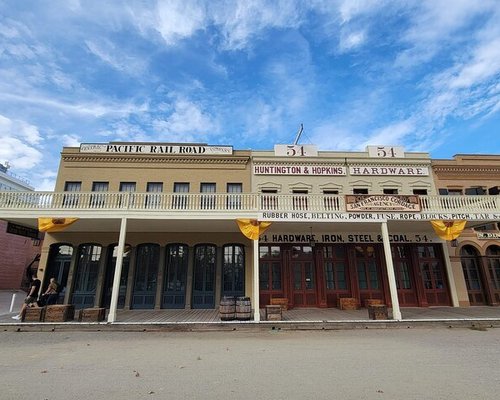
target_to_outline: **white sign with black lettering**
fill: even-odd
[[[82,143],[80,146],[80,153],[96,153],[119,154],[169,154],[192,155],[229,155],[233,154],[233,150],[232,146],[219,146],[197,145],[188,145],[152,144],[120,143],[98,144],[88,144]]]
[[[316,222],[384,222],[388,220],[430,221],[431,220],[455,220],[478,221],[500,221],[500,213],[405,213],[396,212],[390,213],[375,213],[357,212],[353,213],[335,212],[322,212],[290,211],[284,212],[276,211],[267,211],[259,214],[258,220],[263,221]]]
[[[309,244],[313,242],[317,244],[358,243],[381,243],[383,240],[381,234],[374,232],[332,233],[266,233],[259,238],[259,243],[272,243]],[[391,243],[428,243],[439,242],[436,236],[430,233],[389,233],[389,239]]]

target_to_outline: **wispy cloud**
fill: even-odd
[[[4,116],[0,115],[0,136],[2,145],[0,147],[0,160],[8,161],[14,167],[18,169],[30,169],[37,165],[42,160],[42,153],[37,149],[37,145],[43,140],[37,127],[20,120],[12,120]]]

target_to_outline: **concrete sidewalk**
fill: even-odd
[[[23,291],[19,290],[0,290],[0,316],[11,315],[15,315],[15,313],[18,313],[25,299],[27,294]],[[12,313],[10,311],[10,307],[12,303],[13,296],[15,296]]]

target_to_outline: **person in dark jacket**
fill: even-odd
[[[31,282],[28,294],[24,301],[21,309],[18,315],[11,317],[17,320],[21,320],[24,314],[27,307],[36,304],[39,294],[41,283],[40,279],[37,279],[34,273],[31,277]]]

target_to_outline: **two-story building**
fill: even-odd
[[[455,278],[460,305],[500,305],[500,225],[497,219],[490,221],[480,221],[469,224],[470,228],[465,230],[456,240],[448,244],[450,259]],[[500,155],[482,155],[460,154],[450,159],[436,159],[431,161],[436,185],[441,196],[500,196]]]
[[[39,271],[44,286],[52,276],[64,286],[64,302],[83,308],[95,306],[109,307],[109,321],[115,321],[117,309],[180,309],[217,308],[223,296],[248,296],[255,311],[275,298],[287,299],[289,307],[336,307],[340,297],[354,298],[362,307],[369,299],[377,299],[391,306],[394,319],[401,319],[400,306],[459,305],[459,295],[446,243],[435,234],[430,220],[466,220],[468,225],[500,220],[500,198],[492,195],[455,197],[452,202],[436,193],[429,154],[405,152],[401,147],[369,146],[365,152],[318,151],[314,145],[277,145],[273,151],[234,150],[231,146],[211,146],[204,144],[138,143],[105,143],[63,148],[55,192],[35,192],[30,198],[0,192],[0,218],[33,227],[39,217],[51,218],[55,225],[76,219],[71,225],[46,234]],[[239,229],[237,219],[271,223],[270,227],[258,238],[248,239]]]

